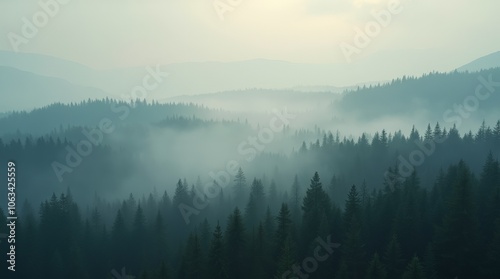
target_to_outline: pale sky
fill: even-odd
[[[310,63],[347,63],[339,45],[343,42],[352,44],[356,27],[363,29],[370,22],[374,20],[371,11],[387,10],[388,0],[244,0],[224,14],[225,20],[220,19],[213,5],[214,0],[64,0],[70,2],[59,8],[43,27],[31,38],[18,46],[20,51],[47,54],[78,62],[99,69],[167,63],[213,61],[234,61],[252,59],[268,59]],[[352,60],[363,59],[393,51],[411,54],[416,51],[429,53],[431,68],[440,69],[452,68],[484,55],[500,50],[499,22],[500,0],[401,0],[402,12],[393,15],[387,27],[383,27],[367,46],[354,56]],[[33,22],[33,15],[43,10],[37,0],[0,0],[0,50],[13,51],[8,35],[12,32],[22,36],[23,16]],[[224,3],[237,2],[237,0],[219,0]],[[446,53],[435,58],[435,53]]]

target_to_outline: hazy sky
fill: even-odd
[[[213,6],[214,0],[64,0],[70,2],[61,7],[34,36],[19,46],[20,51],[48,54],[72,60],[97,68],[109,68],[160,63],[203,61],[233,61],[259,58],[314,63],[345,63],[346,59],[338,46],[343,42],[352,44],[355,33],[354,28],[365,28],[366,24],[374,19],[370,12],[387,9],[388,0],[243,0],[230,11],[224,14],[225,19],[221,20]],[[409,55],[419,52],[428,53],[430,69],[451,69],[478,57],[500,50],[500,39],[498,35],[500,0],[473,0],[401,0],[403,10],[398,14],[393,14],[389,25],[383,28],[361,52],[353,56],[353,60],[364,59],[393,51]],[[43,10],[38,2],[33,0],[0,0],[0,50],[13,50],[7,34],[14,32],[22,37],[23,16],[32,21],[33,15]],[[219,0],[224,3],[239,0]]]

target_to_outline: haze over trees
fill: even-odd
[[[302,261],[315,253],[319,238],[340,244],[309,274],[311,278],[447,278],[459,275],[470,277],[494,278],[498,275],[500,227],[500,169],[498,158],[500,143],[499,121],[494,127],[482,125],[475,134],[459,135],[456,129],[429,128],[422,136],[415,128],[408,137],[401,134],[389,135],[384,130],[369,142],[364,135],[356,141],[335,139],[331,133],[293,153],[284,161],[278,157],[273,175],[249,175],[243,166],[215,199],[207,199],[208,206],[189,216],[189,222],[182,216],[180,205],[194,207],[192,198],[204,192],[201,182],[178,178],[175,191],[162,187],[120,200],[99,197],[100,190],[92,187],[92,178],[77,173],[73,174],[81,186],[93,190],[95,194],[90,201],[75,201],[74,186],[47,196],[45,188],[37,193],[45,197],[40,206],[27,199],[22,208],[18,229],[19,255],[19,273],[25,278],[39,274],[52,278],[110,278],[110,271],[125,266],[128,273],[143,278],[281,278],[296,266],[302,266]],[[65,144],[41,138],[36,141],[0,143],[0,151],[20,162],[29,162],[28,158],[39,158],[23,166],[23,172],[32,172],[37,167],[51,162],[47,157]],[[425,137],[445,137],[423,165],[414,167],[409,176],[388,176],[386,171],[398,173],[395,154],[404,154],[415,148],[415,140],[425,140]],[[105,146],[95,149],[94,159],[88,158],[91,173],[110,164],[94,165],[99,162],[121,162],[124,151],[116,152]],[[117,182],[121,169],[105,171],[107,179],[99,187],[105,188]],[[38,185],[35,181],[20,178],[24,185]],[[255,161],[274,160],[266,154]],[[318,172],[308,170],[316,167]]]
[[[361,278],[498,278],[500,273],[500,117],[497,112],[498,96],[493,94],[467,117],[448,119],[442,114],[471,95],[483,77],[498,76],[498,68],[478,72],[430,73],[419,78],[405,77],[386,84],[354,89],[327,103],[328,92],[313,94],[311,103],[323,100],[319,109],[296,109],[306,100],[304,92],[292,94],[288,103],[298,105],[294,109],[278,108],[267,111],[211,108],[202,104],[164,103],[143,100],[119,101],[110,98],[89,100],[67,104],[58,103],[28,111],[6,112],[0,119],[0,151],[2,164],[14,159],[19,170],[16,175],[19,217],[17,228],[17,274],[22,278],[113,278],[125,272],[137,278],[183,279],[240,278]],[[258,89],[237,92],[243,102]],[[268,90],[278,100],[288,91]],[[6,222],[6,207],[1,203],[0,222]],[[6,181],[7,173],[4,167],[0,172],[0,179]],[[2,240],[0,250],[6,250],[8,243]],[[223,100],[226,93],[212,95]],[[0,227],[0,234],[7,233],[6,227]]]

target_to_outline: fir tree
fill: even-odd
[[[414,256],[413,258],[406,268],[406,270],[402,278],[405,279],[426,279],[423,268],[420,263],[418,256]]]
[[[239,209],[237,207],[232,214],[228,217],[228,223],[225,235],[228,264],[228,278],[246,278],[249,271],[245,269],[247,260],[245,257],[246,253],[245,240],[245,230]]]
[[[393,235],[390,241],[387,246],[384,257],[384,262],[387,269],[387,279],[393,279],[400,278],[402,274],[403,270],[403,266],[404,260],[402,259],[400,246],[397,235]]]
[[[302,232],[303,238],[302,238],[304,249],[318,236],[320,223],[321,223],[322,214],[326,214],[329,218],[331,209],[331,203],[329,198],[325,191],[323,190],[318,173],[316,172],[311,180],[310,187],[309,187],[303,200],[302,211],[303,209],[303,216],[302,220],[303,228]]]
[[[235,201],[236,205],[241,205],[243,204],[247,194],[247,191],[246,178],[243,171],[240,167],[235,177],[233,189],[234,189]]]
[[[379,254],[375,253],[370,263],[366,274],[365,279],[386,279],[387,277],[387,273],[385,268],[380,259]]]
[[[474,277],[478,272],[477,265],[475,262],[478,256],[476,248],[477,246],[477,236],[475,211],[472,194],[472,189],[473,177],[465,163],[462,160],[457,167],[457,175],[453,181],[453,193],[449,201],[446,215],[444,219],[443,224],[439,229],[436,236],[436,254],[438,265],[438,275],[441,277],[452,277],[458,275],[466,277]]]
[[[209,275],[208,279],[225,279],[229,278],[227,272],[227,262],[226,253],[225,249],[223,236],[220,225],[218,223],[213,234],[209,252],[208,261]]]
[[[262,183],[260,180],[254,179],[252,185],[249,200],[245,212],[245,220],[249,229],[251,229],[257,226],[264,214],[265,195]]]

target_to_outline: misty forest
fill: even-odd
[[[478,73],[433,73],[419,77],[404,77],[387,83],[347,90],[343,94],[290,92],[283,107],[270,110],[233,110],[197,104],[135,100],[92,99],[65,104],[56,103],[29,111],[13,111],[0,118],[2,160],[15,162],[18,219],[16,223],[16,275],[20,278],[177,278],[181,279],[266,278],[383,278],[426,279],[449,278],[500,278],[500,119],[497,113],[499,95],[493,95],[476,111],[451,110],[440,115],[445,105],[462,102],[478,84],[477,77],[498,76],[499,68]],[[268,90],[266,94],[280,103],[281,90]],[[259,90],[235,91],[243,100]],[[0,221],[7,224],[8,209],[2,206]],[[316,102],[323,102],[317,109],[298,109]],[[1,251],[8,251],[10,243],[2,240]],[[9,270],[2,268],[2,278],[9,278]],[[0,232],[7,235],[10,227],[2,226]],[[7,169],[2,169],[2,179],[7,179]],[[398,119],[413,124],[400,125]],[[330,102],[321,101],[331,95]]]
[[[498,34],[500,1],[412,0],[147,0],[46,0],[26,1],[0,0],[0,279],[456,279],[500,279],[500,38]]]

